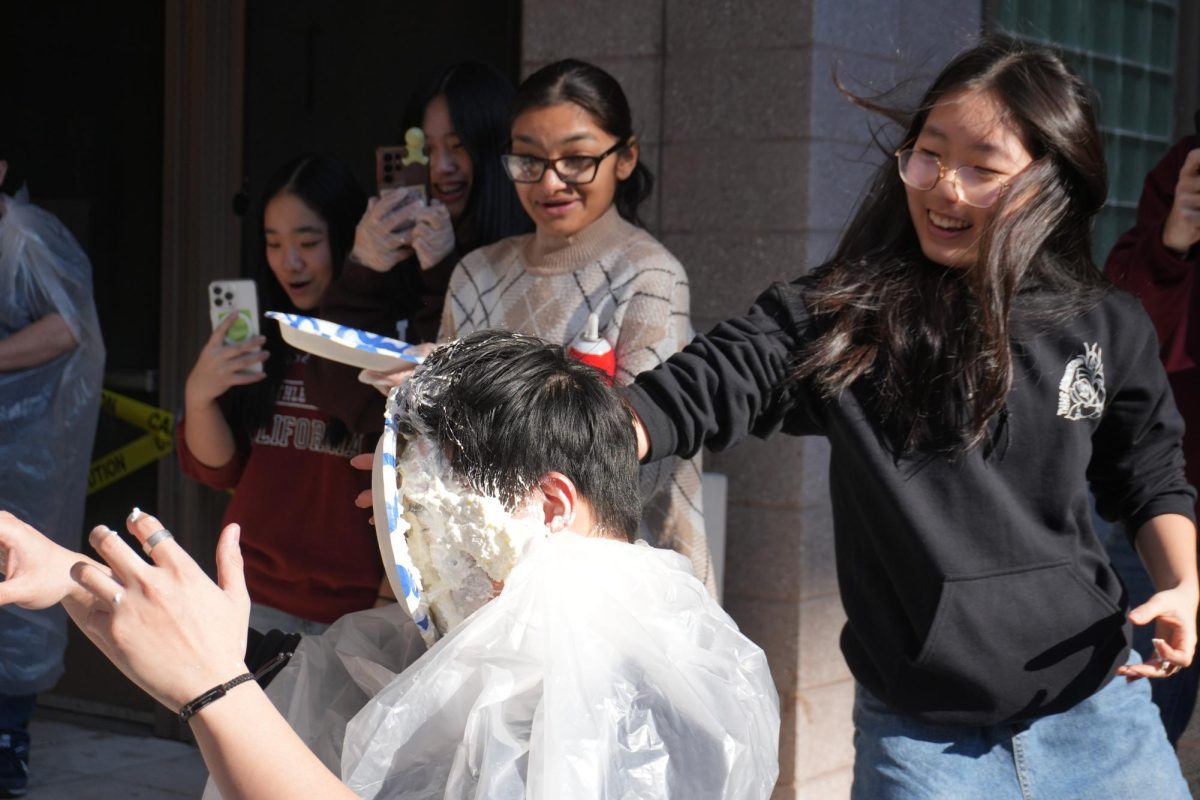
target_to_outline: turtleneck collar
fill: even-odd
[[[538,231],[531,237],[524,249],[527,272],[540,275],[566,274],[594,263],[608,252],[622,244],[637,229],[620,216],[614,203],[604,214],[578,233],[565,237]]]

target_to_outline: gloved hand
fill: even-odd
[[[455,234],[451,217],[447,208],[440,201],[433,199],[429,205],[421,208],[415,214],[416,225],[412,233],[411,245],[417,256],[422,269],[427,270],[437,265],[451,253],[455,245]]]
[[[351,257],[356,261],[378,272],[386,272],[413,253],[410,244],[414,230],[416,214],[424,208],[418,196],[402,189],[385,191],[381,196],[369,199],[367,209],[357,226]]]
[[[395,369],[389,372],[384,372],[365,369],[361,370],[358,376],[360,382],[373,386],[384,395],[388,395],[393,387],[402,385],[410,376],[417,365],[409,361],[398,360]],[[422,343],[413,346],[408,352],[423,358],[427,356],[437,348],[437,343]]]

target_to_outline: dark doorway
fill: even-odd
[[[49,2],[8,4],[4,11],[5,111],[0,122],[16,138],[32,202],[54,213],[69,227],[90,257],[93,269],[94,294],[107,350],[106,386],[153,405],[158,405],[159,314],[161,245],[163,4],[143,1],[112,4]],[[42,702],[119,716],[149,719],[154,703],[125,680],[73,629],[65,679]],[[102,522],[116,529],[133,504],[153,504],[157,485],[156,470],[149,468],[131,474],[88,498],[84,530]],[[97,435],[96,453],[107,453],[144,433],[102,413]]]
[[[164,287],[187,283],[164,269],[179,270],[178,245],[192,253],[207,206],[194,188],[184,197],[164,197],[164,159],[182,173],[179,162],[204,147],[167,152],[165,116],[174,112],[196,136],[218,109],[194,105],[191,86],[220,85],[223,71],[243,72],[220,58],[244,59],[243,141],[228,144],[241,153],[245,190],[250,197],[274,167],[301,151],[324,151],[347,161],[366,188],[372,188],[374,146],[398,141],[409,95],[440,68],[462,59],[484,60],[516,78],[519,64],[520,0],[448,0],[431,3],[367,0],[333,3],[316,0],[245,0],[245,31],[212,27],[219,14],[198,27],[194,18],[208,9],[198,2],[175,10],[159,1],[135,0],[117,5],[46,1],[5,6],[6,38],[0,65],[8,77],[0,122],[24,141],[32,201],[63,219],[92,259],[96,301],[107,348],[106,387],[156,407],[181,393],[159,379],[161,367],[186,376],[195,352],[172,344],[195,339],[190,322],[161,311],[184,302],[163,295]],[[154,703],[128,683],[80,636],[74,635],[68,653],[67,674],[45,704],[141,721],[154,718]],[[88,500],[85,531],[99,522],[118,528],[132,505],[152,506],[160,493],[159,470],[145,467],[94,493]],[[144,433],[102,414],[94,453],[103,455]],[[201,264],[205,278],[249,273],[260,256],[252,229],[243,238],[243,263]],[[164,229],[177,231],[169,267],[164,267]],[[239,41],[244,31],[245,51],[231,54],[221,49],[224,36]],[[168,492],[167,507],[155,509],[167,521],[182,513]],[[188,80],[167,87],[164,77],[173,63]],[[184,352],[178,364],[160,364],[160,352]],[[171,455],[164,473],[173,485],[180,480]],[[185,52],[165,52],[166,41]]]
[[[331,3],[318,0],[253,0],[247,4],[244,168],[247,193],[255,200],[257,190],[275,168],[301,152],[322,152],[340,158],[352,168],[365,190],[374,191],[374,147],[402,143],[403,120],[411,94],[448,65],[464,59],[483,61],[518,79],[520,16],[520,0],[443,0],[436,2],[377,0]],[[248,273],[258,257],[252,225],[244,237]]]

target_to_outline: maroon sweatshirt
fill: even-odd
[[[272,418],[250,437],[238,439],[236,455],[227,464],[214,468],[199,462],[185,444],[186,419],[178,425],[176,441],[183,474],[214,489],[236,489],[225,513],[224,524],[239,522],[247,585],[252,600],[309,620],[330,624],[346,613],[373,607],[384,573],[374,531],[368,522],[369,512],[354,506],[355,497],[370,486],[370,473],[350,467],[349,458],[364,451],[364,435],[354,433],[335,446],[324,436],[331,419],[308,396],[308,369],[317,358],[302,354],[294,356],[276,397]]]
[[[1162,230],[1172,204],[1180,171],[1189,152],[1200,146],[1200,139],[1189,135],[1176,144],[1147,176],[1137,210],[1136,225],[1119,238],[1106,262],[1105,272],[1114,283],[1139,297],[1153,322],[1160,342],[1160,356],[1166,368],[1177,405],[1185,420],[1184,450],[1188,483],[1200,486],[1200,283],[1195,276],[1200,263],[1200,246],[1196,246],[1182,259],[1162,244]]]

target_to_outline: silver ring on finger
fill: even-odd
[[[173,534],[169,531],[165,529],[161,529],[147,538],[143,544],[143,549],[147,556],[151,556],[153,548],[165,540],[174,538]]]

